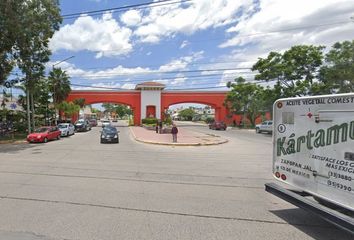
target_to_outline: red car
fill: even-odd
[[[225,123],[220,121],[215,121],[209,124],[209,129],[220,130],[226,130],[227,127]]]
[[[39,142],[43,142],[45,143],[53,139],[60,139],[61,133],[59,129],[55,126],[44,126],[46,127],[41,127],[37,129],[32,133],[27,136],[27,141],[30,143]]]

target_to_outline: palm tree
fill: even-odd
[[[53,69],[49,74],[48,81],[49,89],[52,95],[53,99],[54,106],[56,106],[66,99],[68,96],[71,90],[69,77],[65,71],[64,71],[60,68],[53,68]],[[55,122],[56,120],[56,115],[55,117]]]

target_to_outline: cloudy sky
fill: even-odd
[[[167,89],[189,89],[222,90],[226,82],[240,75],[252,81],[254,74],[249,70],[258,57],[265,57],[271,51],[283,51],[297,44],[309,44],[331,46],[334,42],[354,39],[354,0],[175,0],[164,2],[145,0],[60,0],[62,15],[142,4],[151,2],[151,5],[107,11],[64,18],[60,31],[56,32],[50,43],[53,55],[48,68],[62,60],[74,56],[66,61],[56,65],[66,70],[71,77],[73,88],[97,87],[101,89],[110,88],[133,88],[138,83],[144,81],[156,81],[166,84]]]

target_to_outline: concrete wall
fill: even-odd
[[[152,105],[156,106],[156,118],[159,119],[161,118],[161,91],[159,90],[141,90],[141,118],[146,118],[146,106],[151,105]]]

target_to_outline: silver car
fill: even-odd
[[[75,133],[75,126],[73,124],[69,123],[62,123],[58,125],[58,127],[61,133],[61,136],[67,136],[74,135]]]
[[[256,128],[255,126],[256,133],[260,133],[264,132],[268,133],[272,133],[273,129],[273,121],[265,121],[260,124],[256,125]]]

